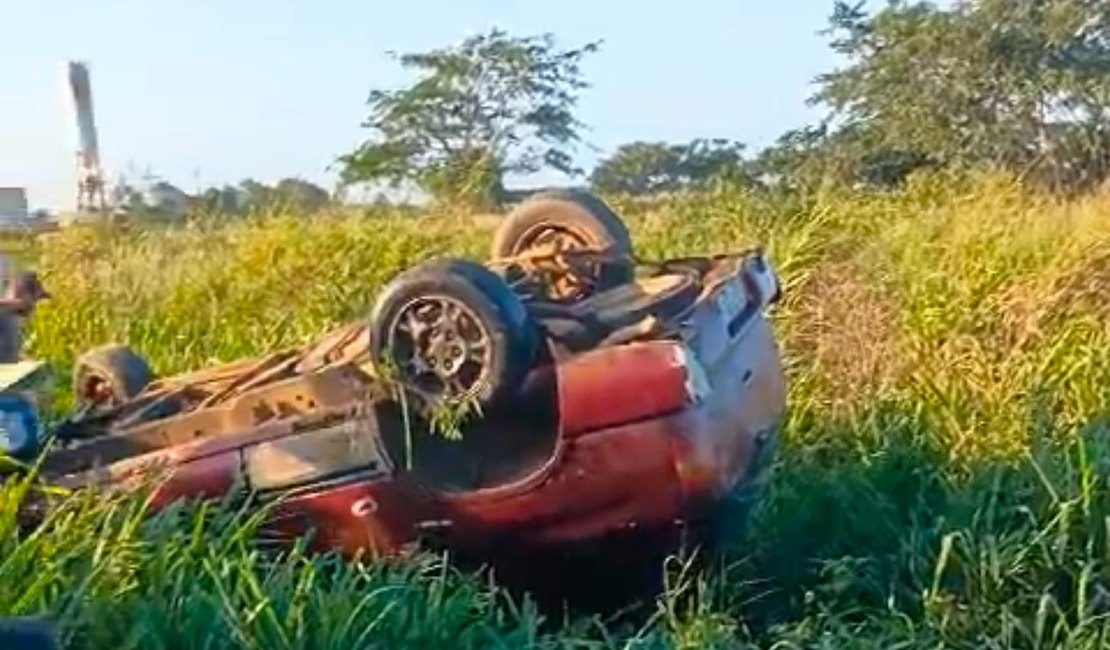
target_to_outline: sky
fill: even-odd
[[[26,186],[32,208],[71,209],[75,201],[75,121],[67,103],[63,63],[69,58],[88,62],[102,161],[109,176],[137,177],[149,171],[187,191],[252,178],[268,183],[295,176],[331,187],[335,179],[334,158],[356,147],[368,135],[358,126],[366,114],[365,99],[371,88],[394,88],[410,79],[386,53],[440,48],[496,26],[516,35],[553,33],[562,48],[602,39],[601,49],[583,62],[583,73],[592,86],[579,98],[578,117],[590,127],[576,160],[587,169],[622,143],[637,140],[685,141],[700,137],[730,137],[758,150],[786,130],[820,118],[819,109],[805,106],[815,76],[838,65],[821,30],[827,25],[833,0],[566,0],[559,3],[497,0],[154,0],[4,0],[0,20],[0,186]],[[542,174],[527,184],[567,182],[556,174]]]

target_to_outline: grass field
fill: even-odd
[[[767,500],[743,535],[742,552],[698,576],[678,570],[652,616],[631,621],[542,621],[535,608],[431,558],[415,563],[354,565],[288,548],[274,556],[256,542],[257,516],[228,509],[181,508],[144,521],[136,503],[73,499],[43,532],[19,540],[11,522],[20,486],[9,484],[0,505],[0,614],[41,613],[60,618],[75,648],[742,648],[1096,648],[1110,636],[1110,197],[1061,202],[1035,196],[1007,178],[989,177],[970,182],[928,177],[887,195],[828,194],[811,200],[768,201],[739,194],[675,197],[649,204],[614,204],[627,216],[641,257],[715,251],[763,243],[786,280],[786,295],[773,317],[790,367],[790,412]],[[165,373],[302,341],[323,328],[367,313],[377,287],[406,264],[449,252],[482,258],[491,233],[464,217],[336,213],[305,219],[277,213],[235,223],[141,232],[63,231],[27,249],[56,297],[36,318],[30,344],[33,353],[58,364],[63,407],[67,366],[80,349],[111,340],[128,341]]]

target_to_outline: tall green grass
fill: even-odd
[[[764,245],[784,277],[787,294],[773,314],[791,379],[790,410],[767,499],[741,537],[741,549],[700,574],[677,566],[653,616],[632,621],[547,620],[530,605],[430,557],[409,563],[353,564],[259,541],[256,513],[193,505],[148,519],[134,501],[75,500],[53,515],[52,524],[30,537],[17,536],[11,520],[19,485],[7,486],[0,514],[0,614],[43,613],[60,619],[74,648],[222,648],[458,647],[1093,648],[1106,644],[1110,606],[1110,438],[1110,196],[1062,202],[1030,192],[1011,179],[921,177],[896,193],[863,195],[846,191],[805,198],[766,199],[737,193],[678,196],[652,202],[612,201],[629,222],[640,256],[651,258]],[[304,341],[324,328],[366,314],[377,290],[395,272],[421,259],[452,253],[481,259],[491,236],[487,225],[461,217],[342,212],[305,217],[281,214],[155,230],[68,230],[41,239],[28,249],[56,298],[41,308],[30,337],[30,351],[65,373],[79,350],[111,340],[126,341],[148,356],[160,372],[174,372]]]

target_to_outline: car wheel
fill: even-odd
[[[476,401],[480,406],[490,405],[504,398],[520,385],[530,370],[538,348],[537,330],[520,299],[503,279],[481,264],[462,259],[448,259],[424,263],[398,275],[383,289],[373,309],[370,320],[370,350],[379,374],[396,379],[419,398],[417,408],[426,412],[438,405]]]
[[[622,260],[617,262],[586,264],[584,269],[565,270],[544,283],[542,297],[553,302],[573,302],[633,280],[634,268],[630,261],[633,251],[630,235],[624,223],[601,199],[587,192],[564,190],[551,190],[532,195],[506,216],[496,230],[491,248],[491,256],[495,259],[513,258],[528,253],[557,252],[586,249],[605,249]]]
[[[85,352],[78,360],[74,370],[74,389],[77,403],[81,405],[110,408],[125,403],[143,391],[153,379],[153,373],[147,362],[129,347],[117,344],[111,344]]]

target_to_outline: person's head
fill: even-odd
[[[29,316],[34,310],[38,302],[49,298],[50,294],[44,288],[36,273],[32,271],[24,271],[16,274],[12,281],[8,286],[7,297],[21,301],[23,306],[19,313],[24,316]]]

